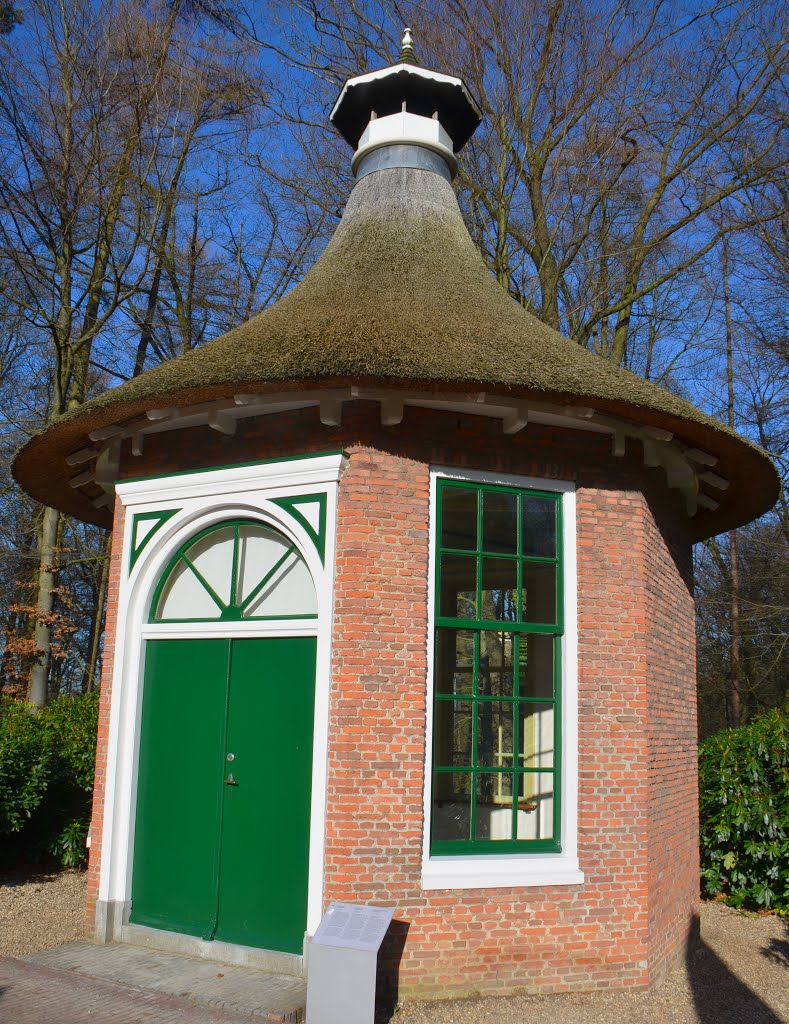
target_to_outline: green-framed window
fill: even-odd
[[[563,631],[563,607],[561,494],[438,478],[437,485],[434,696],[431,831],[431,854],[560,852],[561,734],[561,639]]]
[[[150,622],[235,621],[317,617],[317,599],[315,586],[308,567],[296,545],[279,530],[254,521],[235,520],[223,522],[199,532],[182,545],[165,570],[155,591],[150,612]]]

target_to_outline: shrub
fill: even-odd
[[[766,908],[789,914],[789,712],[788,708],[772,710],[749,725],[713,735],[701,745],[699,757],[701,874],[703,888],[708,896],[722,896],[731,907]]]
[[[0,834],[13,838],[13,842],[3,841],[7,856],[37,859],[48,853],[63,867],[78,867],[85,859],[85,839],[89,825],[95,760],[98,693],[77,697],[61,696],[35,714],[29,706],[8,698],[0,699]]]
[[[57,764],[57,774],[68,781],[75,788],[88,793],[92,792],[94,777],[99,694],[94,692],[77,697],[67,696],[58,697],[43,708],[36,717],[40,720],[47,745]]]
[[[22,829],[41,802],[50,778],[50,759],[46,752],[43,731],[38,717],[31,714],[29,706],[9,698],[0,698],[0,834],[7,835]]]

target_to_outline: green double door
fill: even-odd
[[[131,922],[212,939],[301,954],[306,921],[316,639],[312,637],[285,638],[152,640],[147,643],[140,746],[132,889]]]

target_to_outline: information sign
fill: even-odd
[[[377,952],[382,942],[393,916],[393,909],[356,904],[332,903],[327,910],[312,940],[313,944],[319,944],[372,951]]]
[[[376,973],[378,952],[393,916],[393,908],[334,902],[329,906],[310,943],[308,957],[307,986],[307,1024],[374,1024]]]

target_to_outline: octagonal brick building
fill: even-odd
[[[331,116],[354,151],[355,183],[339,227],[317,264],[285,298],[233,331],[92,400],[31,439],[15,460],[15,478],[38,500],[113,531],[89,879],[90,921],[97,940],[137,942],[302,974],[309,940],[330,900],[394,907],[395,921],[381,955],[381,973],[407,998],[647,986],[681,954],[693,931],[698,899],[695,680],[691,544],[767,511],[777,495],[777,475],[764,452],[680,398],[595,357],[536,320],[499,288],[467,233],[451,186],[457,154],[481,120],[478,106],[461,80],[417,67],[408,44],[398,64],[348,81]]]

